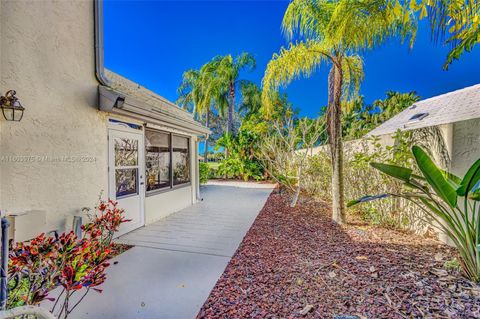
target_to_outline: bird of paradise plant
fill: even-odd
[[[402,197],[412,202],[436,223],[431,224],[446,234],[451,240],[458,250],[463,271],[468,278],[476,282],[480,282],[480,163],[480,159],[473,164],[462,178],[458,177],[439,168],[424,150],[417,146],[413,146],[412,152],[421,175],[414,174],[413,169],[381,163],[371,163],[371,166],[388,175],[403,182],[405,186],[404,191],[397,194],[393,193],[368,196],[349,202],[347,206],[352,206],[360,203],[392,196]]]

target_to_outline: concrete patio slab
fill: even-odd
[[[221,185],[208,185],[202,188],[203,201],[150,225],[134,231],[121,237],[119,241],[136,245],[135,247],[115,258],[118,263],[111,266],[108,271],[108,279],[102,287],[104,291],[100,294],[91,292],[72,314],[71,318],[101,318],[105,319],[124,318],[187,319],[195,317],[256,217],[263,206],[273,187],[256,187],[254,183],[250,188],[245,184],[241,187]]]

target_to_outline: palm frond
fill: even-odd
[[[199,71],[191,69],[184,72],[182,77],[182,81],[180,85],[177,90],[178,98],[176,102],[180,107],[185,108],[192,108],[195,113],[195,106],[197,101],[198,95],[198,85]]]
[[[266,114],[270,114],[273,106],[272,102],[279,87],[288,85],[294,79],[302,77],[309,77],[323,63],[328,63],[332,61],[330,56],[331,48],[323,44],[312,41],[306,42],[299,42],[295,44],[290,44],[289,49],[282,48],[279,54],[274,54],[271,60],[268,64],[262,82],[262,107]]]
[[[448,66],[466,52],[470,52],[476,44],[480,43],[480,2],[477,0],[429,0],[415,6],[416,10],[420,11],[419,18],[428,18],[432,32],[432,37],[434,41],[444,41],[452,46],[443,68],[448,70]]]
[[[458,60],[466,52],[470,52],[480,41],[480,24],[477,24],[476,27],[472,25],[471,27],[465,28],[458,33],[451,37],[447,42],[452,44],[453,46],[451,50],[448,54],[444,65],[444,69],[448,69],[448,67],[454,60]],[[480,18],[478,18],[478,19],[480,23]]]
[[[384,43],[389,38],[395,36],[400,36],[402,41],[409,38],[411,46],[416,36],[417,24],[414,11],[406,6],[401,6],[398,1],[384,0],[365,0],[361,1],[349,0],[338,1],[327,29],[333,43],[338,43],[339,47],[352,50],[367,49],[373,48]]]
[[[244,69],[251,71],[255,69],[256,67],[256,60],[254,56],[250,53],[246,52],[243,52],[235,58],[234,63],[239,70]]]
[[[345,56],[342,60],[343,86],[342,91],[342,95],[344,102],[350,99],[354,99],[357,95],[359,91],[361,83],[364,77],[363,66],[363,61],[361,57],[357,55],[353,55],[349,56]]]
[[[241,102],[239,108],[239,112],[246,112],[246,116],[256,113],[261,109],[261,90],[254,82],[244,80],[239,83],[241,95],[242,97]]]
[[[308,39],[315,39],[319,40],[324,37],[323,35],[326,30],[336,5],[334,1],[318,0],[293,0],[287,8],[282,21],[282,29],[288,39],[292,39],[297,34]]]

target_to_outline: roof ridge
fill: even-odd
[[[474,89],[480,89],[480,83],[470,86],[466,87],[452,91],[447,92],[439,95],[433,96],[429,98],[424,99],[416,102],[411,105],[412,106],[420,103],[432,101],[443,98],[447,96],[460,93],[466,91]]]
[[[366,134],[366,136],[388,134],[392,133],[398,129],[404,130],[417,129],[419,128],[458,122],[473,119],[480,119],[480,84],[476,84],[471,86],[452,91],[414,103]],[[419,121],[411,121],[411,117],[422,113],[430,113]]]

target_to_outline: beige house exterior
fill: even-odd
[[[472,86],[440,95],[417,102],[371,131],[362,138],[344,142],[344,147],[347,152],[363,151],[365,147],[372,147],[366,140],[374,136],[378,138],[381,145],[393,145],[394,141],[393,136],[397,130],[408,131],[435,129],[443,143],[445,150],[448,154],[447,163],[443,163],[445,159],[432,148],[433,154],[438,164],[445,166],[444,168],[457,175],[463,175],[474,162],[480,158],[480,84]],[[329,150],[323,145],[310,150],[311,155]]]
[[[443,139],[444,146],[448,154],[448,162],[445,168],[457,175],[462,176],[475,161],[480,158],[480,84],[450,92],[417,102],[368,133],[366,137],[377,136],[386,144],[390,144],[394,142],[391,136],[398,130],[407,131],[436,128]],[[441,163],[440,155],[436,154],[437,162]]]
[[[118,200],[133,220],[121,233],[126,232],[157,220],[196,202],[199,195],[197,148],[199,139],[210,131],[195,121],[191,114],[145,88],[103,68],[103,22],[101,1],[0,1],[0,94],[13,88],[26,111],[20,122],[6,121],[0,114],[0,209],[11,214],[27,214],[32,234],[17,234],[17,239],[26,239],[33,234],[45,231],[70,229],[72,216],[80,215],[83,207],[94,207],[102,190],[104,197]]]
[[[480,158],[480,84],[450,92],[417,102],[368,133],[366,137],[377,136],[384,145],[391,145],[395,142],[391,135],[398,130],[417,132],[417,138],[425,136],[424,146],[429,147],[438,165],[458,176],[463,177],[472,164]],[[448,244],[453,245],[446,234],[439,232],[439,239]],[[432,139],[431,132],[438,137]]]
[[[480,84],[472,86],[450,92],[417,102],[366,134],[363,138],[344,142],[344,149],[347,156],[357,152],[374,151],[375,147],[370,139],[375,136],[377,143],[383,146],[391,146],[395,144],[394,135],[398,130],[405,131],[416,131],[416,140],[426,137],[421,141],[423,147],[428,147],[438,165],[456,175],[462,177],[474,162],[480,158]],[[309,150],[309,155],[315,155],[321,152],[328,152],[328,146],[324,145]],[[439,233],[439,239],[447,243],[452,244],[444,233]],[[421,233],[428,229],[422,226],[415,229]]]

